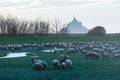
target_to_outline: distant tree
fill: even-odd
[[[66,24],[63,24],[63,26],[60,31],[61,34],[65,34],[69,31],[68,30],[66,26]]]
[[[6,22],[5,18],[1,15],[0,16],[0,32],[1,34],[5,34],[6,32]]]
[[[106,32],[106,29],[105,31],[104,27],[101,26],[97,26],[92,29],[88,31],[90,32],[88,32],[87,35],[96,36],[104,36]]]
[[[38,18],[38,19],[34,21],[34,34],[48,34],[49,32],[49,28],[50,24],[49,21],[41,20],[43,19]]]
[[[29,22],[22,20],[24,21],[20,21],[19,23],[18,32],[20,34],[26,34],[29,27],[29,25],[28,27]]]
[[[59,29],[61,26],[60,20],[56,19],[55,19],[53,23],[53,27],[55,28],[55,33],[58,34],[59,33]]]
[[[10,15],[8,15],[6,19],[7,32],[7,34],[9,34],[16,35],[18,32],[19,20],[16,18]]]

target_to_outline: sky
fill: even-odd
[[[21,19],[32,20],[33,20],[39,17],[43,19],[50,19],[48,20],[53,21],[56,19],[60,20],[62,23],[66,23],[66,24],[72,21],[74,17],[75,16],[78,21],[82,22],[85,27],[89,29],[90,29],[96,26],[102,26],[106,29],[107,33],[120,33],[120,0],[0,0],[0,14],[4,16],[8,15],[9,14],[17,17]]]

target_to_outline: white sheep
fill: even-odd
[[[76,52],[74,48],[68,48],[67,53],[75,53]]]
[[[95,59],[100,59],[100,57],[98,53],[96,52],[88,52],[90,53],[86,54],[86,58]]]
[[[108,59],[108,55],[110,55],[106,52],[105,52],[103,53],[102,54],[102,59],[106,59],[104,58]]]
[[[40,60],[36,61],[40,63],[41,63],[43,67],[42,71],[43,70],[48,70],[49,68],[48,64],[44,61]]]
[[[40,62],[36,62],[34,63],[33,64],[33,70],[43,70],[44,67],[43,66]]]
[[[60,61],[56,59],[54,59],[52,63],[53,65],[53,69],[60,69]]]
[[[66,63],[67,68],[72,68],[72,60],[70,59],[66,59],[65,63]]]
[[[67,55],[60,55],[60,59],[59,57],[60,62],[65,62],[67,58],[68,59],[71,58]]]
[[[35,55],[32,55],[31,57],[30,55],[31,61],[32,64],[35,59],[39,59],[39,56]]]
[[[113,59],[120,58],[120,54],[117,53],[113,55]]]
[[[67,67],[66,63],[64,62],[63,61],[60,65],[61,69],[66,69]]]
[[[33,62],[34,63],[38,62],[40,59],[34,59]]]

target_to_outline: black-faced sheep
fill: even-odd
[[[56,59],[54,59],[52,63],[53,65],[53,69],[60,69],[60,61]]]
[[[43,70],[48,70],[49,68],[48,64],[44,61],[40,60],[36,61],[40,63],[41,63],[43,67]]]
[[[36,59],[32,62],[34,62],[33,65],[33,71],[34,69],[37,70],[48,70],[49,68],[48,64],[44,61],[37,59]]]
[[[40,62],[37,62],[33,63],[33,70],[38,70],[36,71],[40,70],[43,70],[44,67],[43,66]]]
[[[67,58],[68,59],[71,58],[67,55],[60,55],[59,61],[61,62],[65,62]]]

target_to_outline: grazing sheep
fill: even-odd
[[[66,69],[67,67],[66,63],[64,62],[63,61],[60,65],[61,69]]]
[[[58,53],[57,52],[57,48],[55,46],[53,50],[54,54]]]
[[[113,55],[113,59],[117,59],[120,58],[120,54],[117,53]]]
[[[43,70],[44,67],[43,66],[40,62],[35,62],[37,63],[33,63],[33,70]]]
[[[53,65],[53,69],[60,69],[60,61],[56,59],[54,59],[52,63]]]
[[[87,51],[88,50],[81,50],[82,55],[86,55]]]
[[[48,64],[44,61],[40,60],[36,61],[40,63],[41,63],[43,67],[42,71],[43,70],[48,70],[49,68]]]
[[[34,59],[33,62],[34,63],[38,62],[40,59]]]
[[[92,52],[88,54],[87,53],[86,58],[95,59],[100,59],[100,58],[99,54],[95,52]]]
[[[102,59],[108,59],[108,54],[109,53],[106,52],[102,53]]]
[[[66,59],[65,63],[66,63],[67,68],[72,68],[72,60],[70,59]]]
[[[39,59],[39,56],[35,55],[31,55],[30,58],[31,58],[31,62],[32,64],[35,59]]]
[[[75,49],[73,48],[68,48],[67,53],[75,53]]]
[[[67,58],[68,59],[71,58],[67,55],[60,55],[60,59],[59,57],[60,62],[65,62]]]
[[[49,68],[48,64],[44,61],[37,59],[35,59],[33,65],[33,71],[34,69],[37,70],[48,70]]]
[[[60,62],[64,62],[65,60],[65,55],[60,55],[59,60]]]

